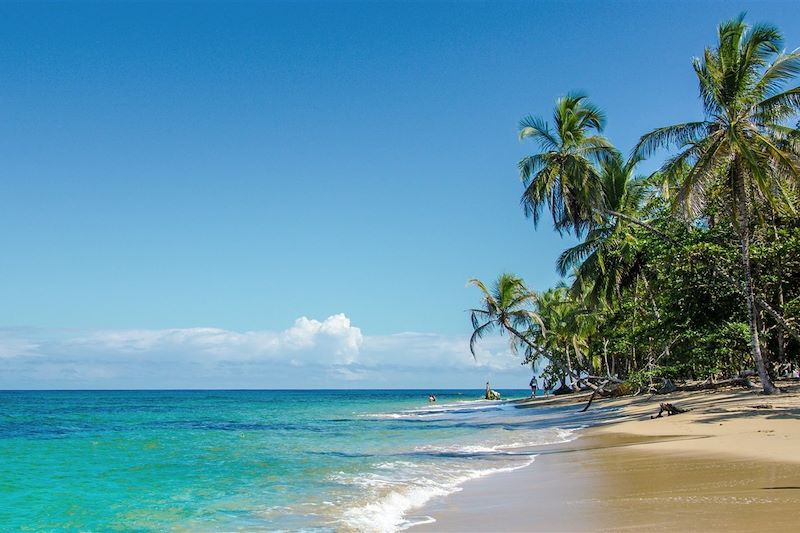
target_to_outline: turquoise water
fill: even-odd
[[[579,420],[565,421],[563,410],[519,409],[506,402],[476,401],[482,391],[449,391],[437,394],[438,402],[428,405],[426,391],[358,391],[96,391],[0,392],[0,530],[43,531],[265,531],[286,530],[325,531],[392,531],[432,519],[413,513],[429,499],[451,493],[466,480],[529,465],[535,456],[535,445],[567,439]],[[525,391],[503,391],[505,396],[526,396]]]

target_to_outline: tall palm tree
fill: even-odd
[[[617,216],[602,216],[599,223],[590,228],[583,242],[564,251],[558,258],[557,268],[561,276],[574,275],[572,292],[594,307],[612,302],[626,286],[630,284],[641,271],[642,261],[641,245],[627,220],[618,215],[640,217],[641,209],[647,193],[646,181],[634,175],[634,169],[639,160],[635,157],[626,161],[617,153],[601,160],[599,166],[599,175],[605,201],[605,212],[619,213]]]
[[[588,102],[585,94],[571,93],[558,99],[553,114],[553,127],[540,117],[527,116],[520,121],[519,140],[531,139],[537,142],[542,152],[522,158],[518,164],[520,175],[525,187],[521,202],[526,215],[538,224],[542,207],[547,204],[551,213],[555,228],[560,232],[566,230],[581,234],[595,217],[590,207],[601,201],[602,192],[595,165],[598,160],[615,152],[613,147],[600,133],[605,125],[605,117],[600,109]]]
[[[481,308],[470,309],[473,333],[470,339],[470,349],[474,358],[476,341],[485,335],[496,331],[501,334],[508,333],[512,353],[517,353],[521,346],[529,359],[535,359],[539,352],[538,346],[526,335],[530,329],[543,328],[541,318],[531,309],[536,300],[536,294],[526,287],[522,279],[512,274],[504,273],[498,277],[491,289],[478,279],[472,279],[467,282],[479,288],[482,294]]]
[[[790,200],[789,190],[800,182],[800,163],[792,139],[797,132],[784,123],[800,111],[800,86],[784,90],[785,85],[800,73],[800,52],[782,53],[782,38],[779,30],[770,25],[747,26],[742,15],[718,26],[719,43],[715,49],[706,48],[703,58],[695,58],[693,65],[697,78],[706,119],[659,128],[643,136],[634,150],[636,156],[650,155],[659,148],[677,148],[680,152],[666,162],[662,170],[666,180],[679,179],[676,202],[690,218],[698,215],[712,195],[720,196],[730,208],[738,229],[745,286],[744,293],[748,314],[752,355],[766,395],[776,391],[769,378],[761,352],[756,321],[750,257],[750,211],[756,199],[773,205]],[[690,171],[681,174],[687,163]]]
[[[574,93],[558,100],[553,114],[555,130],[542,118],[528,116],[520,121],[520,139],[531,138],[538,142],[543,152],[521,159],[518,166],[525,188],[521,201],[525,214],[538,224],[542,207],[548,204],[557,231],[573,231],[577,236],[600,225],[599,232],[591,234],[591,241],[604,238],[602,226],[613,225],[619,220],[641,227],[675,246],[681,246],[674,238],[631,213],[615,210],[614,198],[607,198],[595,163],[613,156],[617,150],[600,135],[605,119],[601,111],[587,102],[585,95]],[[797,53],[785,55],[775,61],[769,71],[767,87],[777,93],[766,100],[766,107],[771,108],[776,120],[796,109],[800,96],[798,89],[778,93],[774,88],[781,76],[787,76],[797,70]],[[800,134],[798,130],[773,124],[777,151],[800,153]],[[662,140],[678,143],[692,131],[701,132],[700,125],[710,122],[697,122],[656,130]],[[784,330],[800,342],[800,332],[762,298],[754,294],[754,301],[762,309]],[[670,173],[661,173],[667,183],[674,183],[684,170],[688,172],[690,157],[674,160]],[[654,150],[660,145],[652,139],[636,147],[632,161]],[[716,272],[732,282],[744,296],[747,289],[722,269]],[[788,190],[781,188],[782,194],[788,197]]]

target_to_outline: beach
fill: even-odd
[[[582,430],[572,442],[542,447],[531,467],[467,482],[461,491],[444,498],[435,499],[416,513],[436,520],[416,527],[412,531],[531,531],[750,530],[766,526],[791,529],[797,527],[800,505],[800,387],[796,380],[779,384],[788,392],[774,396],[764,396],[750,390],[732,389],[596,401],[590,410],[617,410],[618,421]],[[653,419],[662,401],[690,410],[682,414]],[[579,409],[586,397],[557,399]]]

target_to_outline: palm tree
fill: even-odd
[[[540,317],[546,329],[546,335],[541,335],[537,340],[537,344],[550,361],[556,372],[561,378],[563,384],[567,385],[566,377],[569,376],[571,382],[570,387],[575,391],[579,390],[580,373],[576,365],[583,363],[588,347],[588,338],[590,323],[584,319],[582,309],[579,302],[570,296],[568,288],[561,282],[555,287],[547,290],[540,295],[536,303],[536,312]]]
[[[587,102],[585,95],[574,93],[558,100],[553,114],[555,131],[551,131],[549,124],[541,118],[528,116],[520,121],[520,139],[531,138],[537,140],[543,152],[521,159],[518,165],[525,188],[521,201],[525,214],[538,224],[542,207],[547,203],[553,217],[555,227],[559,232],[572,230],[578,236],[588,229],[591,234],[591,241],[605,238],[602,226],[614,225],[620,220],[641,227],[674,246],[681,246],[678,241],[663,231],[628,212],[620,211],[601,183],[600,173],[594,164],[612,158],[617,150],[599,134],[605,122],[604,113]],[[798,130],[773,124],[777,150],[784,153],[800,151],[800,134]],[[789,108],[795,109],[800,101],[800,90],[794,89],[769,97],[767,104],[773,114],[790,113]],[[797,54],[792,53],[776,60],[765,77],[773,81],[770,91],[781,75],[788,75],[797,70]],[[754,300],[782,329],[800,342],[800,332],[763,299],[755,295]],[[677,133],[670,133],[670,128],[663,128],[653,133],[661,132],[662,140],[680,141],[693,127],[700,131],[699,125],[707,122],[677,125]],[[674,182],[689,165],[690,157],[670,165],[671,172],[661,174],[667,183]],[[640,159],[642,154],[652,152],[660,144],[651,140],[634,149],[633,161]],[[716,269],[717,273],[732,282],[744,296],[749,292],[724,270]],[[596,226],[601,226],[599,232],[591,233]]]
[[[535,359],[539,352],[538,347],[525,335],[530,329],[543,328],[541,318],[530,309],[536,300],[536,295],[526,287],[522,279],[512,274],[505,273],[500,275],[490,290],[484,283],[477,279],[471,279],[468,283],[478,287],[482,293],[481,308],[470,309],[473,333],[470,339],[470,349],[474,358],[476,341],[489,333],[497,331],[501,334],[509,333],[511,353],[517,353],[519,347],[523,347],[528,359]]]
[[[800,72],[800,52],[781,53],[782,39],[779,30],[770,25],[747,26],[742,15],[719,26],[719,43],[715,49],[706,49],[703,58],[695,58],[693,65],[697,78],[706,119],[659,128],[643,136],[634,150],[636,156],[650,155],[659,148],[679,148],[678,154],[668,160],[662,169],[665,179],[679,181],[675,201],[690,218],[697,216],[714,194],[722,199],[730,208],[738,229],[745,286],[744,293],[748,314],[752,355],[766,395],[776,391],[769,378],[761,352],[756,321],[750,257],[750,211],[756,198],[771,205],[789,201],[788,190],[800,182],[800,168],[794,140],[797,131],[783,123],[800,111],[800,86],[784,91],[784,86]],[[691,167],[687,173],[679,173],[687,164]]]
[[[640,217],[640,212],[647,193],[647,187],[644,179],[634,176],[634,169],[639,160],[635,158],[624,161],[618,153],[601,159],[599,166],[599,176],[604,198],[605,213],[614,212],[616,216],[604,216],[588,232],[584,241],[564,251],[558,258],[557,268],[561,276],[574,275],[573,296],[579,296],[593,307],[611,303],[619,294],[621,290],[630,285],[640,272],[642,265],[641,243],[637,240],[632,227],[625,218]]]
[[[601,203],[602,192],[595,165],[600,159],[616,152],[613,147],[600,133],[605,125],[605,116],[598,108],[588,102],[585,94],[571,93],[558,99],[553,114],[554,131],[541,117],[527,116],[520,121],[519,140],[529,138],[537,142],[542,152],[523,158],[518,164],[520,175],[525,187],[521,202],[526,215],[538,224],[542,206],[547,204],[551,213],[555,228],[559,231],[574,231],[576,235],[581,234],[595,217],[590,207]]]

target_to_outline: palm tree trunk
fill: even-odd
[[[569,342],[566,342],[566,359],[570,378],[571,382],[570,386],[574,392],[578,392],[580,389],[576,382],[575,375],[572,366],[571,362]]]
[[[633,308],[632,325],[635,330],[636,324],[637,313],[638,305],[638,298],[637,294],[638,290],[638,277],[634,283],[633,290],[633,300],[634,304]],[[635,342],[631,342],[631,356],[633,364],[634,371],[638,370],[638,366],[636,358],[636,346]]]
[[[781,254],[777,254],[777,279],[778,287],[777,302],[779,311],[783,313],[784,305],[783,276],[783,267]],[[777,332],[777,353],[778,359],[782,364],[785,360],[785,344],[784,333],[779,326]],[[772,221],[772,226],[775,242],[778,242],[779,236],[777,229],[777,225],[775,221],[775,217],[773,212]]]
[[[541,353],[539,347],[534,344],[526,337],[509,324],[505,323],[503,325],[505,329],[515,336],[537,353]]]
[[[752,355],[761,381],[764,394],[772,394],[777,392],[768,375],[761,350],[755,313],[754,293],[752,283],[752,274],[749,256],[749,218],[747,208],[747,195],[744,184],[744,178],[741,172],[737,170],[734,162],[733,178],[735,190],[737,218],[740,236],[741,256],[745,285],[745,297],[748,314],[749,330],[750,330]]]
[[[777,344],[778,358],[781,362],[785,362],[785,343],[784,332],[778,327],[777,334]],[[778,299],[779,307],[783,310],[784,300],[784,296],[783,292],[782,283],[779,277],[779,283],[781,283],[779,287]]]

